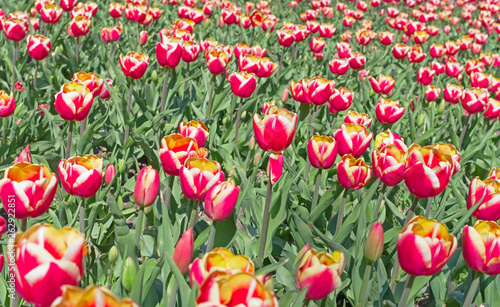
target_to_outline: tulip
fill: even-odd
[[[158,62],[160,66],[169,68],[170,69],[174,69],[179,64],[182,57],[183,48],[181,39],[168,36],[161,35],[161,42],[156,45],[156,54]]]
[[[172,257],[177,266],[182,274],[184,274],[188,272],[192,257],[193,257],[194,243],[193,233],[193,229],[189,228],[184,232],[182,236],[177,243]]]
[[[353,95],[352,91],[348,90],[349,89],[342,87],[338,87],[340,88],[334,88],[332,92],[332,94],[329,98],[329,106],[328,106],[331,113],[335,113],[341,111],[347,110],[351,105],[353,100],[354,95]]]
[[[337,144],[332,137],[324,136],[313,136],[308,143],[307,150],[309,160],[312,166],[319,169],[327,169],[331,168],[334,164],[337,156]]]
[[[471,60],[467,60],[465,68],[468,75],[470,75],[474,72],[482,72],[485,66],[484,63],[476,59],[469,59]]]
[[[392,51],[394,58],[399,59],[399,60],[404,59],[407,55],[409,51],[409,47],[406,44],[400,43],[393,45]]]
[[[438,99],[441,93],[441,89],[438,87],[434,85],[428,85],[425,91],[425,99],[430,102]]]
[[[337,174],[339,183],[343,188],[348,189],[357,190],[363,188],[370,181],[372,169],[365,162],[363,158],[357,159],[350,154],[346,154],[341,157],[341,161],[337,165]]]
[[[257,84],[255,74],[251,73],[247,73],[243,71],[244,72],[236,72],[230,75],[228,79],[229,80],[232,92],[237,96],[242,98],[246,98],[250,97],[255,90]]]
[[[213,75],[217,75],[223,73],[230,59],[228,55],[225,52],[221,51],[209,51],[205,53],[207,66],[209,70]]]
[[[49,307],[56,298],[63,294],[62,285],[78,285],[84,273],[84,258],[87,253],[84,235],[72,228],[67,227],[59,230],[49,224],[36,224],[23,233],[18,233],[15,242],[15,254],[8,254],[10,263],[15,263],[16,292],[26,301],[40,307]],[[52,291],[45,291],[50,283]]]
[[[413,276],[419,276],[423,275],[430,276],[439,272],[453,255],[457,248],[457,240],[455,236],[448,233],[447,227],[442,223],[432,220],[428,220],[420,215],[410,220],[399,235],[396,245],[399,263],[404,271]]]
[[[329,63],[329,65],[331,72],[337,75],[343,75],[348,71],[349,67],[349,63],[347,59],[335,58],[333,58]]]
[[[490,178],[482,180],[476,177],[470,183],[468,200],[467,205],[469,209],[475,205],[479,200],[484,197],[480,205],[472,215],[473,216],[479,219],[493,221],[500,219],[500,181]]]
[[[79,196],[83,198],[89,198],[95,195],[99,189],[102,183],[102,160],[94,155],[87,155],[82,157],[78,156],[72,157],[68,159],[63,159],[59,162],[58,169],[59,178],[61,179],[61,183],[64,189],[70,194]]]
[[[391,130],[387,130],[383,132],[378,134],[375,138],[375,149],[378,149],[385,146],[393,145],[400,150],[407,153],[408,149],[405,144],[403,139],[395,133],[390,131]]]
[[[144,45],[145,45],[148,39],[148,35],[147,31],[141,31],[139,35],[139,45],[143,46]]]
[[[379,102],[376,107],[375,111],[377,118],[381,123],[388,124],[393,124],[401,118],[404,113],[405,109],[398,101],[394,101],[390,99],[381,98]]]
[[[313,300],[319,300],[324,298],[330,294],[333,291],[341,286],[342,282],[341,278],[345,263],[345,257],[342,251],[335,251],[331,256],[325,252],[318,253],[316,250],[311,248],[305,252],[301,259],[299,266],[296,273],[296,284],[299,290],[305,289],[307,286],[306,298]]]
[[[387,46],[388,45],[392,44],[394,41],[394,37],[395,37],[394,33],[389,32],[385,31],[386,32],[380,32],[378,36],[380,43]]]
[[[212,272],[217,271],[223,272],[232,275],[243,272],[244,273],[254,274],[254,262],[249,258],[242,255],[236,255],[224,248],[216,248],[212,251],[208,252],[201,258],[196,258],[190,266],[190,272],[189,274],[191,285],[197,284],[201,285],[204,281]]]
[[[465,89],[462,94],[461,98],[461,102],[463,107],[468,113],[472,114],[480,112],[483,112],[486,107],[488,99],[488,93],[485,89],[473,88],[471,89]]]
[[[141,207],[146,207],[152,205],[156,199],[158,194],[160,184],[158,171],[150,166],[146,166],[140,170],[136,182],[134,190],[134,199],[135,203]]]
[[[179,170],[181,187],[182,191],[187,198],[195,200],[204,201],[206,193],[215,185],[224,179],[224,174],[221,170],[221,166],[218,162],[200,158],[188,158]]]
[[[376,262],[380,258],[384,248],[384,240],[383,227],[380,222],[375,222],[369,232],[364,248],[364,255],[366,259],[370,262]]]
[[[34,59],[38,61],[45,59],[50,53],[52,47],[50,39],[44,36],[40,35],[36,34],[38,35],[29,35],[28,40],[28,54]]]
[[[453,104],[457,104],[459,101],[461,96],[464,89],[463,86],[459,85],[451,84],[447,84],[445,87],[443,92],[444,100]]]
[[[500,248],[500,226],[493,221],[476,221],[474,227],[466,225],[463,230],[462,241],[462,252],[465,261],[470,268],[476,271],[491,275],[496,275],[500,274]]]
[[[366,58],[362,53],[358,52],[354,52],[349,60],[349,64],[352,69],[354,69],[358,70],[364,67],[366,60]]]
[[[496,180],[500,179],[500,167],[495,167],[493,168],[492,168],[488,176],[490,178]]]
[[[298,102],[306,104],[308,103],[305,96],[304,92],[304,88],[307,87],[307,83],[309,79],[303,80],[305,79],[300,79],[297,83],[291,79],[290,84],[290,88],[292,95],[293,99]]]
[[[433,61],[431,64],[431,69],[435,71],[437,76],[445,72],[445,66],[439,62]]]
[[[223,272],[215,271],[208,277],[205,282],[201,285],[198,298],[196,300],[196,306],[255,306],[278,307],[278,301],[272,289],[268,284],[264,285],[265,281],[265,276],[256,276],[246,273],[238,273],[232,276]]]
[[[287,48],[291,46],[295,40],[293,33],[294,33],[293,30],[287,29],[281,29],[276,32],[279,44],[284,47]]]
[[[253,118],[253,124],[255,136],[257,143],[262,150],[277,153],[284,151],[291,143],[295,134],[297,122],[298,118],[296,114],[291,112],[286,109],[280,109],[276,106],[268,108],[262,119],[259,114],[255,114]]]
[[[348,154],[352,155],[356,158],[360,157],[365,152],[369,145],[373,137],[373,133],[369,134],[367,129],[364,125],[342,124],[338,130],[333,135],[338,145],[340,155],[343,156]]]
[[[126,55],[120,54],[119,61],[120,65],[125,76],[134,79],[139,79],[143,77],[149,65],[149,57],[147,54],[136,52],[130,51]]]
[[[442,154],[439,150],[430,146],[423,147],[417,144],[413,144],[408,150],[407,159],[407,166],[404,175],[406,185],[412,194],[419,198],[427,198],[436,196],[442,192],[448,185],[453,169],[454,163],[451,156]]]
[[[368,115],[364,113],[357,113],[356,111],[350,110],[349,110],[346,115],[344,119],[344,123],[347,123],[357,125],[363,125],[368,128],[369,128],[372,122],[372,118],[371,120]]]
[[[7,227],[7,223],[5,219],[4,218],[0,216],[0,239],[6,231]],[[0,265],[3,265],[3,259],[0,259]],[[0,271],[1,273],[2,269],[0,266]]]
[[[94,96],[95,97],[98,91],[102,88],[103,84],[103,79],[99,78],[93,73],[82,72],[78,72],[73,75],[72,81],[78,82],[84,85]]]
[[[383,75],[379,75],[376,79],[372,77],[371,76],[370,81],[373,91],[376,93],[387,95],[389,95],[392,93],[395,83],[394,79],[390,76]]]
[[[117,41],[120,37],[122,33],[122,28],[117,26],[113,27],[106,27],[101,29],[101,37],[104,42],[112,42]]]
[[[71,285],[64,285],[62,288],[62,294],[52,303],[51,307],[77,307],[98,306],[99,304],[103,304],[103,306],[130,307],[140,307],[132,300],[127,298],[119,300],[111,291],[104,287],[99,287],[95,285],[88,286],[85,290]]]
[[[68,28],[72,36],[77,37],[85,36],[89,31],[90,29],[91,23],[91,19],[81,16],[76,16],[76,17],[72,19]]]
[[[483,73],[484,72],[474,72],[470,75],[470,79],[471,85],[472,87],[483,88],[487,89],[490,85],[491,81],[491,75]]]
[[[200,45],[192,41],[183,41],[182,48],[183,48],[182,55],[182,60],[187,63],[193,62],[194,61],[198,58],[200,50]]]
[[[452,56],[456,54],[460,49],[460,47],[456,42],[452,41],[448,41],[444,43],[444,47],[446,50],[446,54],[450,56]]]
[[[352,54],[352,50],[350,45],[348,44],[350,43],[342,42],[337,42],[336,45],[337,50],[340,58],[346,58],[346,59],[350,58]]]
[[[315,105],[321,105],[327,102],[332,93],[335,83],[334,81],[329,80],[322,78],[314,78],[305,80],[308,81],[303,83],[307,86],[304,86],[304,95],[306,102],[311,103]]]
[[[267,169],[267,173],[270,180],[272,184],[276,183],[281,177],[282,176],[283,168],[283,157],[282,153],[278,154],[271,153],[269,159],[269,161]]]
[[[16,218],[21,219],[25,219],[29,217],[35,218],[45,213],[50,206],[54,198],[57,188],[57,177],[52,174],[47,166],[42,164],[33,164],[26,162],[20,162],[6,169],[3,179],[0,182],[0,197],[5,208],[15,208],[14,213]]]
[[[388,145],[376,149],[372,154],[372,158],[373,170],[375,177],[381,180],[385,185],[390,186],[395,186],[401,182],[404,178],[405,164],[405,152],[399,149],[393,145]]]
[[[16,106],[16,104],[13,93],[10,94],[10,97],[4,90],[0,90],[0,117],[4,118],[9,116],[13,114],[15,110]]]
[[[310,50],[315,53],[321,52],[325,46],[326,44],[326,42],[321,38],[314,37],[311,39],[310,46]]]
[[[16,42],[18,42],[22,40],[26,37],[28,30],[28,25],[26,20],[15,18],[9,18],[4,21],[3,22],[3,30],[5,35],[7,39]]]
[[[105,79],[102,83],[99,92],[98,90],[97,96],[101,99],[106,100],[111,98],[111,96],[104,82],[106,82],[111,88],[113,85],[113,80],[109,79]]]
[[[207,139],[209,135],[208,129],[202,121],[193,121],[187,122],[183,121],[178,125],[179,132],[182,136],[187,137],[193,138],[197,143],[198,147],[205,147]]]
[[[88,115],[92,106],[93,100],[93,95],[85,85],[72,81],[63,85],[60,92],[56,94],[54,106],[56,110],[63,119],[69,121],[83,121]]]
[[[488,101],[485,113],[484,114],[485,117],[490,119],[494,119],[500,116],[500,101],[496,99],[490,98]]]
[[[115,2],[114,3],[110,3],[108,9],[109,13],[112,18],[119,18],[123,15],[124,9],[123,3]]]
[[[181,167],[188,158],[197,156],[198,146],[197,141],[190,137],[185,137],[180,134],[173,134],[164,137],[161,142],[161,148],[159,152],[160,159],[164,172],[169,175],[174,176],[179,176],[179,172]]]
[[[426,55],[423,51],[422,47],[419,45],[415,45],[411,47],[410,47],[408,51],[407,56],[408,60],[412,63],[417,62],[415,63],[419,63],[421,62],[425,59]]]
[[[422,67],[418,70],[417,77],[417,82],[423,85],[428,85],[431,83],[432,83],[434,75],[435,75],[435,71],[433,70],[429,67]]]
[[[273,63],[269,58],[265,57],[261,57],[262,58],[259,58],[258,66],[258,70],[254,73],[260,78],[266,78],[270,76],[276,69],[278,65],[277,63]]]
[[[439,44],[433,43],[430,48],[430,55],[434,58],[439,58],[443,56],[446,52],[446,49],[443,47],[444,46]]]
[[[70,12],[77,4],[78,0],[60,0],[60,5],[63,10],[67,12]]]
[[[42,21],[49,24],[57,24],[59,21],[62,15],[63,10],[57,6],[53,4],[47,3],[42,6],[40,10],[39,10]]]
[[[221,221],[225,220],[231,216],[237,203],[238,198],[240,190],[240,186],[235,186],[234,182],[230,178],[228,181],[219,183],[217,184],[209,190],[205,197],[205,212],[212,220],[217,221]]]
[[[109,164],[106,168],[105,175],[105,181],[108,186],[112,181],[113,179],[116,174],[116,169],[114,165],[113,164]]]
[[[29,147],[29,143],[21,152],[19,156],[14,159],[14,164],[23,162],[32,163],[32,158]]]

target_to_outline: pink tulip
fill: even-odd
[[[346,115],[344,119],[344,123],[347,123],[357,125],[363,125],[368,128],[369,128],[372,122],[372,120],[367,114],[363,113],[357,113],[356,111],[350,110],[349,110]]]
[[[462,252],[465,261],[469,267],[476,271],[482,272],[488,275],[496,275],[500,274],[500,227],[495,221],[476,221],[474,227],[468,226],[468,225],[464,227],[462,237]]]
[[[156,45],[156,54],[158,62],[160,66],[170,68],[168,69],[173,69],[178,66],[182,57],[183,51],[182,43],[184,42],[181,39],[168,36],[161,35],[161,42]]]
[[[372,154],[372,160],[374,176],[382,181],[385,185],[390,186],[394,186],[400,183],[404,179],[403,175],[405,170],[405,159],[404,161],[405,152],[399,149],[393,145],[388,145],[376,149]]]
[[[337,142],[339,150],[339,154],[342,156],[348,154],[352,155],[356,158],[361,157],[368,147],[373,137],[373,133],[369,133],[366,127],[362,125],[342,124],[339,129],[335,132],[333,136]]]
[[[334,113],[346,110],[351,106],[354,97],[353,92],[348,89],[344,87],[340,87],[338,88],[334,88],[332,92],[332,94],[329,98],[329,103],[328,107],[330,112]]]
[[[204,201],[207,193],[210,189],[218,183],[224,180],[224,174],[221,170],[221,166],[218,162],[200,158],[189,158],[180,169],[180,182],[182,191],[187,198],[200,201]]]
[[[114,165],[113,164],[109,164],[106,168],[105,175],[105,181],[107,185],[109,185],[113,179],[116,174],[116,169]]]
[[[340,161],[337,165],[337,175],[339,184],[344,188],[347,189],[357,190],[363,188],[370,181],[372,169],[364,162],[363,158],[357,159],[352,156],[353,155],[348,154],[342,156]]]
[[[283,169],[283,156],[281,153],[279,154],[270,153],[269,161],[267,170],[268,176],[273,184],[275,183],[281,178]]]
[[[22,162],[32,163],[32,158],[29,147],[29,143],[21,152],[19,156],[14,159],[14,164]]]
[[[133,79],[139,79],[143,77],[149,65],[149,57],[147,54],[130,51],[125,56],[121,54],[119,57],[119,62],[123,72],[125,76],[129,77]]]
[[[193,255],[194,246],[193,229],[189,228],[184,232],[182,236],[177,243],[172,257],[177,266],[182,274],[188,273],[189,268]]]
[[[325,136],[313,136],[308,143],[307,150],[309,160],[312,166],[319,169],[327,169],[331,168],[334,164],[337,156],[337,144],[335,140],[331,137]]]
[[[240,190],[240,186],[235,186],[234,182],[230,178],[228,181],[219,183],[217,184],[209,190],[205,197],[205,212],[212,220],[217,221],[222,221],[230,217],[233,212],[237,202]]]
[[[485,89],[474,88],[470,89],[465,89],[462,94],[461,98],[461,102],[463,107],[468,113],[472,114],[476,113],[483,112],[486,107],[488,98],[488,93]]]
[[[94,155],[87,155],[82,157],[78,156],[72,157],[66,160],[64,159],[60,160],[58,167],[58,172],[63,188],[70,194],[79,196],[83,198],[89,198],[95,195],[101,186],[102,184],[102,159],[101,159]]]
[[[181,135],[185,137],[189,137],[195,139],[197,143],[198,147],[204,147],[208,138],[209,134],[208,128],[204,124],[202,121],[191,121],[187,122],[183,121],[179,123],[178,129]]]
[[[242,98],[246,98],[250,97],[255,90],[257,83],[255,75],[252,73],[248,73],[244,72],[236,72],[230,75],[228,79],[229,80],[232,92],[237,96]]]
[[[397,122],[403,115],[405,111],[405,109],[398,101],[394,101],[390,99],[381,98],[378,103],[375,110],[376,115],[379,122],[386,124],[393,124]]]
[[[193,157],[197,157],[198,145],[195,139],[190,137],[185,137],[180,134],[171,134],[163,138],[161,142],[161,148],[159,152],[160,159],[164,172],[169,175],[174,176],[179,176],[179,172],[181,167],[188,158]]]
[[[379,75],[376,79],[372,77],[371,76],[370,81],[373,91],[376,93],[387,95],[389,95],[392,93],[395,83],[394,79],[390,76],[383,75]]]
[[[490,178],[482,180],[476,177],[470,183],[468,199],[467,206],[469,209],[475,205],[475,203],[484,198],[479,206],[476,211],[471,215],[479,219],[493,221],[500,219],[500,181]]]
[[[395,133],[389,130],[385,131],[380,133],[375,137],[375,149],[377,149],[386,146],[393,145],[400,150],[407,153],[408,149],[405,144],[403,139]]]
[[[141,45],[141,46],[145,45],[148,39],[148,35],[147,31],[141,31],[139,37],[139,45]]]
[[[12,92],[9,96],[4,90],[0,90],[0,117],[2,118],[7,117],[13,114],[15,110],[16,106],[16,102],[14,98],[14,94]]]
[[[146,166],[140,170],[136,182],[134,190],[134,199],[137,205],[144,207],[152,205],[157,198],[160,184],[158,171],[150,166]]]
[[[275,153],[279,153],[285,150],[291,143],[295,134],[297,122],[298,118],[296,114],[291,112],[286,109],[280,109],[276,106],[270,106],[262,119],[259,114],[255,114],[253,118],[253,123],[254,131],[257,143],[262,150],[269,151]]]

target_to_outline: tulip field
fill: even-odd
[[[499,0],[95,0],[0,0],[0,306],[71,307],[195,307],[467,306],[500,307],[500,15]]]

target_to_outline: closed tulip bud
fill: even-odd
[[[178,125],[179,133],[183,136],[192,138],[196,140],[198,147],[204,147],[208,138],[209,134],[208,129],[202,121],[193,121],[187,122],[183,121]]]
[[[108,258],[110,262],[111,263],[115,263],[117,260],[119,255],[118,250],[116,246],[112,246],[110,250],[109,251]]]
[[[474,88],[469,89],[465,89],[462,94],[461,98],[461,102],[463,107],[468,113],[472,114],[476,113],[483,112],[486,107],[488,99],[488,92],[484,89]]]
[[[349,63],[347,59],[338,58],[334,58],[329,62],[329,66],[332,73],[338,75],[343,75],[348,71],[349,67]]]
[[[369,128],[372,122],[372,120],[367,114],[363,113],[357,113],[356,111],[350,110],[349,110],[346,115],[344,119],[344,123],[347,123],[357,125],[363,125],[368,128]]]
[[[98,306],[101,304],[104,306],[129,307],[138,307],[139,305],[129,298],[119,300],[111,291],[104,287],[99,287],[95,285],[88,286],[85,290],[74,286],[66,285],[62,287],[62,295],[55,300],[50,307],[66,307],[70,306],[75,307]]]
[[[428,85],[431,83],[432,83],[434,75],[435,75],[435,71],[433,70],[429,67],[421,67],[418,72],[417,75],[417,82],[423,85]]]
[[[291,112],[286,109],[280,109],[276,106],[272,106],[267,109],[263,119],[259,114],[255,114],[253,118],[253,123],[254,131],[257,143],[262,150],[276,153],[280,153],[286,149],[291,143],[295,134],[297,122],[298,118],[296,114]]]
[[[0,197],[5,208],[14,204],[15,208],[14,216],[19,219],[25,219],[29,217],[35,218],[45,213],[50,206],[54,198],[57,188],[57,177],[51,173],[48,167],[42,164],[38,165],[25,162],[13,164],[15,165],[6,169],[2,180],[0,180]]]
[[[426,87],[425,94],[425,99],[429,102],[434,101],[438,99],[441,93],[441,89],[438,87],[433,85],[429,85]]]
[[[381,257],[384,247],[384,238],[383,227],[380,222],[375,222],[375,223],[370,230],[364,248],[364,255],[367,260],[372,263],[377,261]]]
[[[305,252],[301,259],[296,275],[296,284],[299,290],[305,289],[307,286],[306,298],[313,300],[319,300],[324,298],[330,294],[333,291],[341,286],[342,282],[341,278],[345,264],[345,257],[342,251],[335,251],[331,256],[325,252],[318,253],[316,250],[311,248]]]
[[[132,289],[133,284],[136,278],[138,270],[139,269],[137,264],[130,256],[126,258],[123,268],[122,275],[122,285],[124,289],[129,293]]]
[[[141,46],[145,45],[148,39],[148,35],[147,31],[141,31],[139,37],[139,45],[141,45]]]
[[[348,189],[357,190],[363,188],[370,181],[371,175],[372,170],[365,162],[363,158],[357,159],[351,155],[347,154],[342,156],[340,161],[337,165],[337,175],[339,183],[343,188]]]
[[[398,236],[398,240],[396,244],[398,258],[402,269],[407,273],[414,276],[430,276],[439,272],[453,255],[457,248],[457,240],[455,236],[449,233],[447,227],[442,223],[432,220],[428,220],[421,216],[418,216],[411,219]]]
[[[474,227],[466,225],[463,230],[462,241],[462,253],[465,261],[470,268],[476,271],[482,272],[488,275],[496,275],[500,274],[500,227],[495,221],[476,221]]]
[[[373,137],[373,133],[369,133],[366,127],[362,125],[342,124],[338,130],[333,135],[338,145],[340,155],[343,156],[347,154],[351,154],[356,158],[360,157],[365,152],[369,145]]]
[[[257,84],[255,76],[253,73],[248,73],[244,72],[236,72],[230,75],[228,79],[229,80],[232,92],[237,96],[242,98],[246,98],[250,97],[255,90]]]
[[[146,207],[152,205],[157,198],[160,184],[158,171],[150,166],[146,166],[140,170],[136,182],[134,190],[134,197],[135,203],[141,207]]]
[[[160,66],[169,68],[170,69],[174,69],[179,64],[182,57],[183,49],[182,45],[184,43],[181,39],[168,36],[161,35],[161,42],[156,45],[156,54],[158,62]]]
[[[234,182],[230,178],[228,181],[219,183],[217,184],[206,194],[204,208],[205,206],[205,212],[212,220],[217,221],[223,221],[231,216],[237,203],[238,198],[240,190],[240,186],[235,186]]]
[[[52,302],[63,293],[61,286],[66,285],[77,286],[80,282],[84,273],[84,258],[88,252],[85,243],[85,236],[73,228],[67,227],[60,229],[48,224],[36,224],[24,232],[17,233],[15,241],[15,253],[8,253],[8,263],[15,263],[16,292],[27,302],[39,306],[51,306]],[[47,285],[51,284],[51,291],[47,291]]]
[[[255,146],[255,137],[253,136],[252,135],[249,141],[248,146],[250,150],[253,150]]]
[[[390,76],[383,75],[379,75],[377,79],[371,77],[370,80],[371,85],[374,92],[377,93],[386,95],[390,95],[392,93],[395,83],[394,79]]]
[[[23,162],[32,163],[32,158],[29,147],[29,143],[21,152],[19,156],[14,159],[14,164]]]
[[[258,166],[260,162],[261,157],[261,153],[259,152],[257,152],[254,157],[253,161],[253,165],[256,166]]]
[[[224,174],[221,170],[221,166],[218,162],[200,158],[189,158],[180,169],[180,182],[182,191],[187,198],[195,200],[204,201],[206,193],[215,185],[224,179]]]
[[[195,139],[190,137],[185,137],[180,134],[173,134],[164,137],[161,142],[161,148],[159,152],[160,159],[164,172],[169,175],[174,176],[178,176],[181,167],[188,158],[197,156],[198,145]]]
[[[84,85],[73,81],[74,82],[65,83],[61,88],[60,92],[56,94],[54,106],[56,110],[63,119],[69,121],[83,121],[88,115],[92,106],[93,100],[93,95],[89,89]]]
[[[399,59],[404,59],[407,55],[409,51],[409,47],[405,44],[401,43],[398,43],[393,46],[392,51],[394,58]]]
[[[184,232],[182,236],[177,243],[172,257],[177,266],[182,274],[188,273],[190,263],[193,256],[194,245],[193,230],[191,227]]]
[[[83,16],[77,16],[71,20],[68,30],[70,31],[71,35],[75,37],[79,37],[84,36],[89,32],[91,24],[91,19],[89,19]]]
[[[268,176],[272,183],[273,184],[274,184],[281,178],[283,169],[283,157],[282,153],[278,154],[271,153],[269,159],[268,167],[267,168],[267,172]]]
[[[480,205],[472,215],[473,216],[479,219],[493,221],[500,219],[500,181],[490,178],[482,180],[477,177],[475,177],[470,184],[467,206],[469,209],[475,205],[479,200],[484,197]]]
[[[327,169],[331,168],[334,164],[337,156],[337,144],[335,140],[331,137],[325,136],[313,136],[308,143],[307,150],[309,160],[312,166],[319,169]]]
[[[333,88],[331,96],[329,98],[329,111],[332,113],[343,111],[348,109],[351,105],[354,97],[353,92],[348,89],[344,87],[340,87],[338,88]]]
[[[443,94],[444,100],[448,102],[453,104],[457,104],[460,100],[460,98],[464,89],[463,86],[459,85],[451,84],[447,84],[444,89]]]
[[[3,21],[3,30],[5,35],[7,39],[13,41],[18,42],[22,40],[26,37],[28,30],[28,25],[27,21],[23,19],[13,18],[9,18]]]
[[[79,196],[83,198],[90,198],[96,194],[102,184],[102,159],[101,159],[94,155],[87,155],[82,157],[78,156],[72,157],[67,160],[63,159],[59,162],[58,169],[59,178],[61,179],[61,183],[64,189],[70,194]]]
[[[280,100],[284,103],[286,103],[287,102],[289,97],[289,93],[288,89],[284,89],[281,96]]]
[[[412,194],[419,198],[426,198],[436,196],[442,192],[447,186],[451,177],[454,163],[450,155],[443,154],[437,149],[430,146],[423,147],[417,144],[413,144],[408,150],[407,159],[407,166],[404,175],[406,185]]]
[[[422,127],[426,121],[426,115],[427,117],[425,110],[424,112],[418,115],[417,120],[417,125],[418,127]]]
[[[62,15],[63,10],[54,4],[47,3],[42,6],[40,10],[39,10],[41,18],[44,23],[51,24],[57,24],[59,21]]]
[[[34,59],[38,61],[45,59],[50,53],[52,47],[50,39],[44,36],[40,35],[30,35],[28,38],[28,54]]]
[[[378,121],[385,124],[393,124],[397,122],[401,118],[404,113],[405,109],[398,101],[394,101],[390,99],[386,99],[382,98],[377,105],[375,111]]]
[[[358,70],[363,68],[365,64],[366,60],[366,58],[362,53],[358,52],[354,52],[349,60],[349,66],[353,69]]]
[[[143,77],[149,65],[149,57],[147,54],[130,51],[125,56],[121,54],[119,58],[119,62],[123,72],[125,76],[134,79],[139,79]]]

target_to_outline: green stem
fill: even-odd
[[[133,89],[134,81],[132,78],[132,81],[130,85],[129,94],[127,104],[127,108],[128,122],[126,125],[125,131],[125,135],[123,144],[124,146],[127,140],[128,140],[130,129],[130,124],[131,102],[133,94]]]
[[[269,178],[265,205],[262,226],[262,230],[260,236],[260,242],[258,258],[258,262],[260,266],[261,267],[262,267],[264,258],[265,249],[267,234],[268,230],[270,205],[271,201],[272,193],[272,182]]]
[[[335,232],[334,237],[334,239],[335,241],[338,235],[343,221],[343,217],[345,208],[346,196],[347,198],[348,191],[347,191],[343,194],[337,217],[337,223]]]
[[[428,219],[430,215],[432,205],[433,201],[433,198],[431,197],[429,197],[427,201],[426,209],[425,214],[425,218]]]
[[[81,204],[79,211],[79,228],[81,233],[84,234],[85,234],[85,199],[83,198],[82,197]]]
[[[216,75],[213,75],[212,80],[211,86],[208,103],[206,111],[206,117],[208,118],[210,116],[212,103],[214,94],[215,84],[216,79]]]
[[[3,117],[2,122],[4,132],[3,135],[2,140],[2,144],[5,144],[7,140],[7,136],[9,128],[9,118],[7,117]]]
[[[15,42],[14,45],[15,45],[13,54],[12,59],[12,68],[11,85],[11,93],[13,93],[15,88],[15,68],[19,52],[19,42]]]
[[[375,209],[373,216],[373,219],[377,218],[380,211],[381,206],[384,200],[385,194],[387,187],[385,184],[383,184]]]
[[[311,106],[310,113],[310,121],[309,138],[311,138],[312,137],[314,133],[314,129],[312,125],[313,124],[315,123],[317,115],[319,111],[319,108],[316,108],[316,109]],[[309,159],[308,158],[306,162],[305,175],[305,181],[308,182],[309,175],[310,169],[311,164]]]
[[[409,275],[405,283],[405,287],[402,294],[398,307],[406,307],[408,302],[409,297],[411,290],[412,287],[415,280],[415,276],[411,275]]]
[[[144,208],[141,207],[139,210],[138,221],[137,221],[135,233],[136,237],[135,236],[136,241],[136,245],[140,255],[140,241],[141,233],[143,232],[144,228],[144,214],[145,216]]]
[[[190,210],[191,208],[190,218],[188,226],[188,229],[193,227],[196,225],[196,221],[198,212],[198,205],[196,201],[197,200],[192,200],[191,203]]]
[[[27,226],[27,219],[20,219],[20,230],[24,232],[25,230],[26,232]]]
[[[165,207],[164,209],[168,212],[170,206],[170,202],[172,194],[173,187],[175,179],[175,176],[170,176],[169,181],[166,192],[165,201]]]
[[[39,61],[36,61],[35,68],[33,83],[33,86],[36,90],[37,82],[37,78],[39,65]]]
[[[178,287],[178,283],[176,279],[174,278],[173,277],[172,284],[173,282],[172,287],[168,303],[168,307],[172,307],[176,306],[176,300]]]
[[[209,235],[209,238],[207,243],[206,252],[208,252],[212,251],[214,244],[215,237],[216,233],[216,227],[217,223],[216,221],[212,221],[214,222],[212,223]]]
[[[166,72],[163,85],[161,100],[161,107],[160,112],[162,113],[165,111],[166,101],[168,91],[168,87],[169,75],[170,69],[167,69]]]
[[[319,190],[321,179],[322,171],[324,170],[320,169],[319,168],[318,172],[315,185],[313,197],[311,206],[310,213],[312,213],[317,205],[318,199]],[[309,223],[309,227],[311,227],[313,223]]]
[[[362,306],[367,306],[368,298],[370,291],[369,285],[370,277],[372,269],[372,262],[369,262],[366,266],[362,283],[361,288],[361,293],[360,300],[357,306],[364,307]]]
[[[239,130],[241,122],[241,116],[242,110],[243,98],[240,98],[238,107],[238,111],[237,116],[235,128],[235,148],[239,147],[238,146],[238,142]]]
[[[466,290],[467,295],[464,300],[462,306],[471,306],[475,296],[483,274],[480,272],[476,271],[471,284],[468,290],[467,292]]]
[[[65,158],[67,159],[71,156],[70,155],[72,140],[72,135],[74,123],[74,121],[70,121],[69,126],[68,133],[68,137],[67,141],[66,148]]]
[[[110,289],[111,289],[113,276],[113,271],[114,265],[112,262],[109,270],[108,285],[106,286]]]

